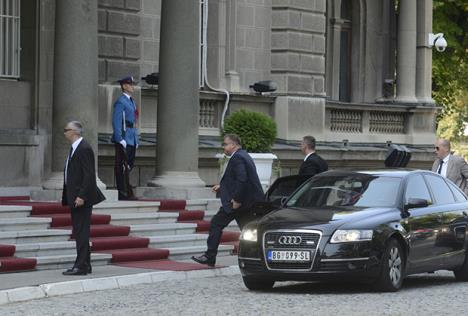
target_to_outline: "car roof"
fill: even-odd
[[[412,173],[423,172],[429,172],[428,170],[406,169],[392,169],[388,169],[366,170],[353,171],[349,170],[333,170],[327,171],[317,175],[318,176],[343,176],[357,174],[365,174],[379,176],[389,176],[394,177],[403,178]]]

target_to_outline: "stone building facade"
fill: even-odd
[[[302,159],[298,144],[304,134],[314,135],[318,141],[318,149],[334,168],[369,168],[382,166],[388,142],[406,144],[412,151],[411,167],[428,168],[433,158],[431,150],[435,135],[435,116],[437,108],[431,97],[431,75],[432,49],[427,44],[428,34],[432,32],[432,0],[420,0],[209,0],[0,0],[3,18],[18,22],[17,35],[11,27],[1,40],[4,57],[0,64],[5,65],[18,57],[18,71],[12,74],[0,65],[0,123],[0,192],[7,194],[26,192],[32,188],[58,189],[61,184],[61,172],[67,149],[61,130],[68,119],[78,119],[85,123],[85,136],[98,151],[98,176],[107,187],[113,187],[113,146],[110,142],[112,105],[120,92],[115,80],[130,74],[139,78],[151,73],[160,73],[160,86],[151,86],[142,81],[136,93],[137,103],[141,105],[140,126],[142,137],[132,181],[135,185],[142,186],[171,183],[170,177],[189,179],[195,187],[216,183],[219,167],[215,155],[220,152],[221,122],[227,91],[230,99],[227,113],[244,108],[266,113],[274,118],[278,126],[278,139],[273,151],[279,158],[276,168],[281,176],[295,173]],[[272,80],[278,84],[278,91],[260,96],[248,87],[259,80]],[[16,2],[22,3],[15,13],[12,9]],[[207,25],[206,38],[203,34],[204,21]]]

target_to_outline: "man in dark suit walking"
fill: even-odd
[[[298,185],[302,184],[305,181],[311,177],[317,174],[328,170],[328,166],[327,162],[316,153],[315,149],[316,145],[316,139],[312,136],[304,136],[301,145],[301,150],[305,155],[304,160],[300,167],[299,172],[300,179],[298,181]]]
[[[224,153],[230,157],[229,161],[223,174],[219,185],[215,185],[212,190],[220,195],[222,205],[216,215],[212,218],[207,243],[207,251],[203,254],[199,256],[193,256],[192,259],[199,263],[214,266],[216,261],[216,257],[223,230],[232,220],[236,220],[240,228],[242,229],[248,214],[245,214],[254,203],[264,200],[264,195],[254,162],[247,152],[241,149],[241,142],[239,137],[234,134],[225,134],[223,143]]]
[[[97,186],[96,181],[95,162],[94,153],[91,146],[81,137],[83,128],[81,123],[77,121],[71,121],[64,127],[64,136],[72,144],[65,164],[64,175],[64,182],[62,198],[62,205],[68,205],[71,210],[71,214],[73,229],[73,233],[75,237],[77,256],[73,267],[63,272],[64,275],[85,275],[92,272],[90,257],[90,247],[89,243],[92,208],[95,204],[102,202],[105,198]]]

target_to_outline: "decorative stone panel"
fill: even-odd
[[[335,109],[331,110],[330,125],[330,130],[333,132],[359,133],[363,132],[362,131],[362,122],[363,118],[362,111],[342,110]]]
[[[399,134],[405,133],[405,113],[380,112],[371,112],[369,118],[369,132],[376,133],[382,133]]]

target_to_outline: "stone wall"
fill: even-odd
[[[142,8],[141,0],[98,0],[98,34],[99,76],[99,82],[114,82],[123,76],[132,75],[138,78],[140,74],[141,42],[139,37],[141,33],[141,17],[140,12]]]

